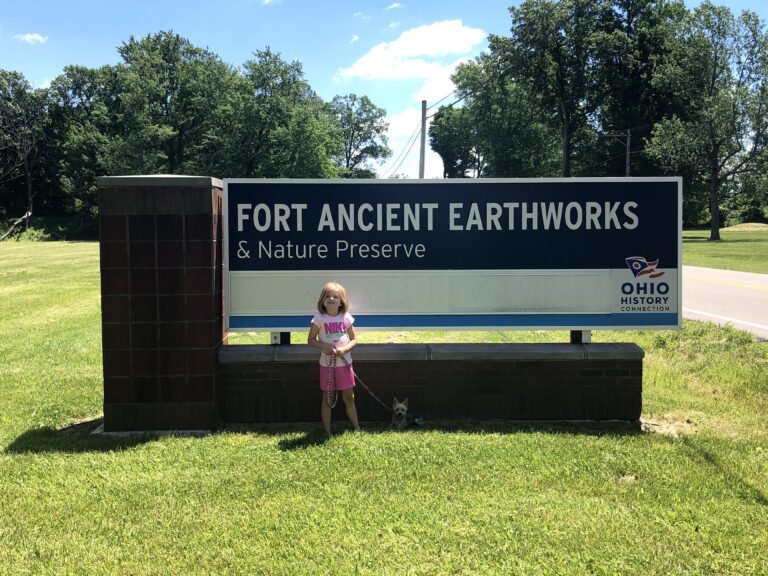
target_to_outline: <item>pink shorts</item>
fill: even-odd
[[[320,365],[320,376],[319,381],[321,390],[326,391],[328,386],[329,371],[331,371],[330,384],[331,393],[337,390],[347,390],[355,387],[354,373],[352,365],[336,366],[334,369]]]

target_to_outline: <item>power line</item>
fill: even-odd
[[[405,160],[407,156],[410,152],[419,136],[421,131],[421,121],[420,119],[414,131],[408,139],[403,148],[395,159],[393,160],[392,165],[398,164],[393,169],[384,172],[389,172],[384,178],[388,178],[395,174]]]
[[[403,157],[399,164],[389,173],[388,178],[394,175],[406,159],[408,155],[411,151],[417,140],[420,133],[420,129],[415,135]]]
[[[402,155],[405,151],[405,149],[408,145],[411,139],[415,137],[420,129],[420,121],[418,122],[414,130],[411,134],[406,141],[406,143],[395,158],[391,161],[390,166],[396,164]],[[388,172],[388,169],[383,171]]]
[[[446,106],[444,108],[450,108],[467,98],[470,95],[467,93]],[[502,77],[513,65],[513,63],[508,63],[502,70],[498,71],[498,77]],[[428,108],[429,110],[444,100],[449,96],[458,92],[460,90],[457,88],[452,92]],[[489,77],[482,83],[486,87],[492,83],[496,78]],[[439,113],[439,109],[438,112],[436,112],[427,117],[427,119],[434,117],[435,115]],[[501,63],[497,61],[497,64]]]
[[[446,108],[451,108],[451,107],[465,99],[466,99],[467,95],[464,95],[445,107]],[[427,115],[427,119],[431,118],[437,115],[440,111],[439,109],[438,111],[428,116]]]
[[[427,108],[427,110],[429,110],[442,102],[458,91],[458,89],[454,89],[453,91],[446,95],[442,98]]]

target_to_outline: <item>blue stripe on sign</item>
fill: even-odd
[[[356,326],[362,328],[369,327],[384,328],[431,327],[435,328],[446,327],[574,327],[582,326],[607,327],[678,326],[679,320],[676,313],[617,313],[613,314],[574,314],[566,315],[544,314],[520,315],[388,315],[384,316],[364,315],[355,315]],[[273,327],[306,329],[309,325],[310,316],[229,316],[230,329],[267,329]]]

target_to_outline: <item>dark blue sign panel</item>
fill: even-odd
[[[673,328],[680,327],[681,209],[681,182],[679,178],[620,178],[614,179],[369,181],[226,180],[225,185],[227,326],[231,329],[285,330],[304,326],[322,285],[329,280],[341,282],[353,295],[353,311],[362,327],[385,329],[524,329]]]
[[[664,268],[678,268],[679,249],[679,181],[671,179],[645,180],[621,179],[615,180],[501,181],[495,180],[371,181],[228,181],[227,207],[229,271],[302,270],[467,270],[608,269],[623,266],[627,257],[643,254],[659,261]]]

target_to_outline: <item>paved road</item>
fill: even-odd
[[[768,274],[759,274],[721,270],[690,266],[683,266],[683,317],[687,319],[709,321],[722,325],[730,324],[738,329],[750,332],[760,338],[768,340]]]

